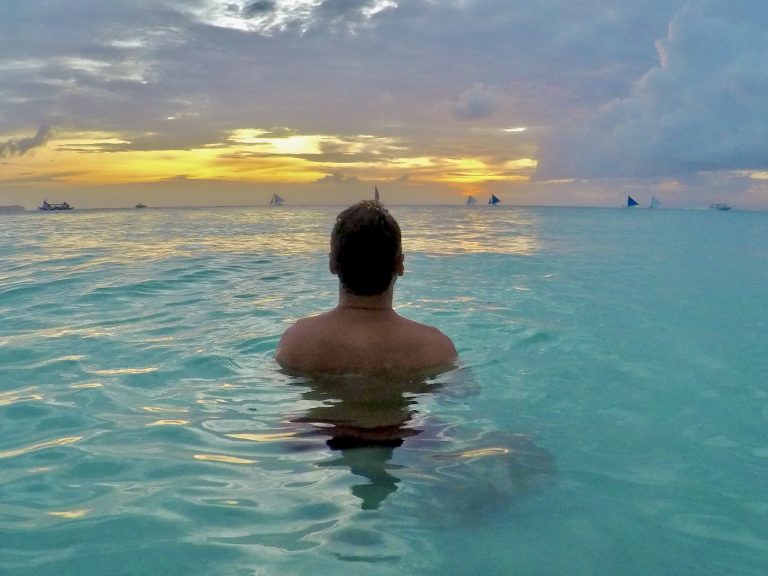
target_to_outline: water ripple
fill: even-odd
[[[21,576],[84,574],[365,574],[596,574],[717,573],[762,574],[766,546],[765,443],[764,286],[768,284],[763,215],[660,214],[532,209],[473,210],[431,207],[391,207],[403,227],[407,274],[397,282],[396,307],[409,317],[436,325],[455,339],[463,367],[414,389],[385,388],[372,409],[362,382],[340,386],[282,375],[272,356],[281,333],[295,318],[333,306],[338,288],[327,270],[328,235],[336,208],[203,209],[128,211],[78,211],[56,219],[33,213],[2,221],[0,240],[0,573]],[[345,425],[374,443],[363,448],[343,445]]]

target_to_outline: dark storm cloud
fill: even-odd
[[[260,0],[262,1],[251,2],[241,9],[244,17],[249,18],[262,15],[265,13],[273,12],[276,7],[276,2],[267,0]]]
[[[768,5],[742,1],[726,4],[708,0],[691,2],[672,19],[667,35],[658,44],[659,63],[644,75],[625,98],[614,100],[577,122],[567,122],[553,129],[540,150],[539,178],[664,177],[700,172],[748,169],[768,169],[768,124],[761,120],[768,116]]]

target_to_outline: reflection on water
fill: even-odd
[[[458,520],[465,524],[486,522],[495,514],[523,498],[544,488],[551,487],[558,476],[553,455],[525,434],[496,431],[481,432],[470,444],[477,447],[432,454],[433,465],[430,481],[432,485],[441,486],[439,490],[425,491],[425,505],[444,514],[447,526]],[[450,503],[445,502],[446,497],[450,499]]]
[[[110,265],[131,265],[140,260],[146,263],[186,259],[214,254],[253,254],[293,256],[327,252],[330,231],[340,207],[298,207],[287,210],[270,210],[263,208],[223,208],[203,211],[190,209],[154,210],[127,213],[119,210],[81,211],[58,219],[55,215],[29,214],[14,220],[17,242],[22,249],[9,254],[8,266],[19,274],[45,263],[50,272],[82,272]],[[405,251],[440,255],[486,253],[532,255],[541,249],[540,222],[535,211],[515,208],[477,209],[457,209],[453,207],[393,207],[389,209],[401,224]],[[0,245],[6,239],[0,230]],[[35,237],[34,245],[29,241],[28,237]],[[204,228],[205,234],[196,233]]]
[[[445,389],[450,379],[442,380],[348,376],[304,379],[301,384],[307,387],[301,397],[311,405],[302,414],[289,418],[292,424],[302,426],[293,436],[323,438],[335,457],[316,463],[319,468],[345,468],[366,482],[351,485],[351,493],[360,499],[362,510],[377,510],[406,477],[431,484],[433,488],[427,493],[439,495],[453,494],[453,512],[463,516],[497,508],[522,493],[545,484],[555,476],[554,462],[550,454],[522,434],[480,434],[468,449],[463,441],[461,450],[454,438],[458,431],[422,408],[423,403],[441,395],[455,399],[464,397],[473,387],[466,381],[450,390]],[[409,451],[408,464],[395,462],[397,450]],[[293,450],[312,448],[294,444]],[[458,370],[463,378],[467,372]]]
[[[17,251],[11,255],[13,265],[28,267],[45,263],[54,271],[82,271],[110,264],[134,264],[138,259],[147,262],[165,261],[176,258],[187,258],[214,253],[239,253],[296,255],[325,249],[336,209],[323,208],[283,211],[249,208],[233,208],[203,211],[178,209],[172,210],[151,210],[128,214],[119,210],[84,211],[61,218],[51,218],[44,214],[30,214],[16,220],[18,242],[24,245],[34,235],[34,249]],[[0,244],[5,240],[0,230]]]
[[[403,230],[404,252],[419,252],[442,255],[492,253],[525,256],[534,254],[541,249],[540,226],[538,218],[534,212],[523,209],[469,209],[462,210],[439,208],[409,209],[401,218],[396,207],[391,210],[400,223]],[[440,225],[436,226],[436,218]]]
[[[351,489],[352,493],[361,500],[361,509],[366,510],[373,510],[378,509],[384,500],[391,494],[397,490],[397,485],[402,481],[389,471],[403,467],[391,463],[394,452],[394,447],[370,445],[366,448],[360,447],[335,448],[340,450],[340,456],[334,460],[320,463],[320,467],[347,467],[352,474],[367,479],[367,483],[353,485]]]
[[[436,390],[440,386],[422,379],[396,379],[366,376],[329,376],[312,378],[305,382],[307,388],[302,397],[313,404],[304,414],[291,418],[291,423],[309,426],[300,435],[324,437],[330,450],[339,451],[339,456],[330,461],[320,462],[319,467],[347,467],[355,475],[365,478],[369,483],[352,486],[352,493],[362,500],[362,509],[377,509],[388,495],[396,491],[400,479],[391,472],[401,467],[391,463],[395,449],[401,446],[406,438],[418,435],[423,431],[417,423],[418,397]]]
[[[59,446],[75,443],[83,439],[83,436],[74,436],[70,437],[64,437],[53,440],[41,442],[16,449],[6,450],[0,451],[0,459],[11,458],[37,451]]]

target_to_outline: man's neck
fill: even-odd
[[[337,307],[339,309],[352,309],[382,311],[392,311],[393,291],[390,289],[381,294],[369,296],[363,296],[349,293],[340,286],[339,293],[339,301]]]

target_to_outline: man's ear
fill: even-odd
[[[401,253],[396,260],[395,269],[397,276],[403,276],[404,272],[404,254]]]
[[[332,256],[329,252],[329,270],[332,275],[337,275],[337,269],[332,257]]]

